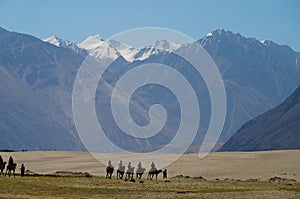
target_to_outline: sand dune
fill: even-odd
[[[300,182],[300,150],[289,150],[285,151],[275,151],[253,152],[221,152],[211,153],[203,159],[199,159],[197,154],[186,154],[176,161],[167,167],[169,175],[169,177],[178,175],[197,176],[202,176],[207,179],[223,179],[228,178],[245,180],[248,179],[255,179],[264,180],[276,176],[284,178],[294,179]],[[32,151],[28,152],[0,152],[0,155],[7,161],[9,156],[13,156],[18,166],[22,163],[24,163],[27,169],[37,173],[46,174],[51,174],[57,171],[73,171],[88,172],[94,175],[102,176],[105,175],[105,166],[99,162],[88,152],[75,152],[53,151]],[[96,154],[99,156],[107,157],[107,154]],[[165,155],[161,154],[162,158]]]

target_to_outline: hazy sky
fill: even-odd
[[[90,35],[100,34],[104,39],[119,32],[134,28],[145,27],[160,27],[174,29],[190,36],[195,39],[199,39],[204,36],[210,31],[220,27],[248,37],[255,37],[259,39],[269,39],[281,44],[287,44],[300,53],[300,0],[236,0],[209,0],[205,1],[197,0],[98,0],[100,1],[92,0],[55,0],[51,1],[31,0],[0,0],[0,26],[6,29],[13,31],[31,34],[39,38],[45,38],[52,35],[56,35],[61,38],[72,41],[78,42],[83,40]]]

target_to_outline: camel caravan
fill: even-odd
[[[143,168],[141,162],[139,162],[137,167],[136,172],[134,166],[133,168],[130,161],[127,166],[127,170],[125,170],[125,166],[121,160],[119,163],[117,171],[117,179],[123,179],[124,175],[125,175],[125,180],[134,180],[134,174],[136,174],[136,179],[142,179],[142,177],[146,170],[147,169]],[[15,176],[15,171],[17,167],[17,165],[14,161],[11,155],[9,158],[8,163],[3,160],[3,159],[1,155],[0,156],[0,176],[7,176],[11,177],[11,175]],[[164,169],[164,171],[160,170],[162,169],[157,169],[154,163],[155,162],[152,162],[150,170],[148,172],[147,179],[153,180],[154,176],[156,180],[158,176],[161,173],[163,173],[163,179],[167,179],[167,169]],[[106,178],[112,179],[111,178],[114,171],[114,167],[109,159],[106,169]],[[23,177],[25,172],[25,167],[23,163],[20,168],[21,172],[21,177]],[[4,173],[5,167],[6,165],[6,170]]]
[[[135,168],[131,166],[131,162],[128,163],[127,169],[125,172],[125,166],[121,160],[119,163],[117,171],[117,179],[123,179],[125,173],[125,180],[129,180],[127,179],[133,180],[134,178],[134,170]],[[152,162],[151,167],[146,178],[152,180],[154,177],[154,175],[156,180],[158,175],[158,174],[163,173],[163,179],[167,179],[167,170],[166,168],[163,172],[161,169],[157,169],[155,166],[154,162]],[[111,179],[114,171],[114,167],[109,159],[106,169],[106,178],[107,178]],[[141,179],[146,170],[147,169],[143,168],[141,163],[140,161],[136,170],[136,179]]]
[[[15,176],[15,172],[17,164],[15,163],[14,162],[12,157],[10,155],[8,163],[8,165],[7,162],[3,161],[3,159],[1,155],[0,156],[0,176],[4,176],[8,175],[10,177],[11,175]],[[6,170],[4,174],[5,166],[7,163]]]

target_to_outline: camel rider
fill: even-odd
[[[108,167],[110,168],[114,168],[111,163],[111,160],[109,160],[108,163]]]
[[[9,158],[8,165],[11,165],[9,166],[13,165],[14,161],[13,163],[13,159],[11,155]]]
[[[0,164],[3,164],[3,159],[1,155],[0,156]]]
[[[119,163],[119,168],[117,169],[121,171],[123,166],[122,159]]]
[[[131,162],[129,162],[128,165],[128,171],[131,172],[132,170]]]
[[[152,162],[151,167],[151,169],[149,170],[153,171],[157,170],[155,166],[154,162]]]
[[[137,174],[138,173],[142,173],[143,171],[142,165],[140,161],[138,164]]]
[[[138,169],[142,169],[142,165],[140,161],[138,164]]]

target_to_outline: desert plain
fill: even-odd
[[[300,150],[286,150],[284,151],[242,152],[214,152],[210,153],[204,158],[200,159],[197,154],[184,154],[177,160],[166,167],[168,171],[168,180],[162,179],[161,173],[158,177],[158,180],[147,180],[145,175],[139,180],[132,182],[116,179],[116,173],[113,174],[113,179],[105,179],[105,165],[99,162],[94,156],[87,152],[43,151],[5,152],[1,152],[3,159],[7,161],[9,156],[12,156],[18,165],[16,172],[18,174],[20,164],[24,162],[28,174],[32,174],[22,178],[18,175],[16,177],[0,177],[0,184],[2,188],[0,192],[0,198],[159,198],[262,198],[300,198]],[[61,173],[90,173],[93,177],[79,177],[71,175],[60,177],[56,174]],[[96,154],[97,157],[107,158],[108,154]],[[144,165],[148,171],[150,166]],[[161,158],[166,154],[160,154]]]

